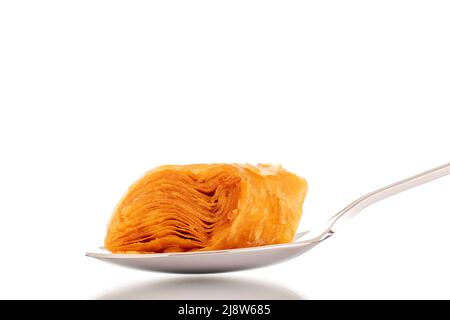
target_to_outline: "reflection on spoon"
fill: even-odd
[[[97,298],[101,300],[163,300],[167,299],[176,300],[229,300],[233,299],[238,300],[297,300],[303,298],[291,290],[276,285],[263,282],[219,277],[190,277],[188,278],[179,278],[128,285],[122,288],[116,289]]]

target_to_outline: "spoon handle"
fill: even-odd
[[[328,220],[326,225],[326,229],[317,236],[310,240],[312,242],[324,240],[336,232],[337,229],[346,221],[347,221],[365,208],[376,202],[409,189],[423,184],[444,176],[450,174],[450,163],[448,163],[443,165],[407,178],[371,192],[359,198],[340,211]]]

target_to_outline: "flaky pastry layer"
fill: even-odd
[[[183,252],[197,250],[214,250],[240,248],[291,242],[297,229],[302,212],[302,206],[307,190],[307,184],[305,180],[285,170],[279,166],[263,165],[254,166],[246,164],[200,164],[196,165],[171,165],[161,166],[147,173],[130,187],[115,209],[109,224],[104,246],[113,253],[144,253]]]

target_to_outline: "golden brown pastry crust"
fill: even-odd
[[[137,253],[182,252],[196,250],[215,250],[248,247],[291,242],[297,229],[302,210],[302,206],[307,190],[307,184],[305,180],[285,170],[279,166],[263,165],[258,166],[234,164],[200,164],[180,166],[172,165],[161,166],[147,173],[130,187],[117,206],[110,221],[105,241],[105,247],[113,253]]]

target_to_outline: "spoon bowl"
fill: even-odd
[[[296,257],[304,253],[309,250],[317,244],[295,242],[293,243],[236,249],[199,252],[169,253],[143,254],[112,254],[106,251],[97,253],[93,252],[86,253],[86,255],[109,263],[131,268],[149,271],[185,274],[195,274],[218,273],[238,271],[263,267],[282,262]]]

